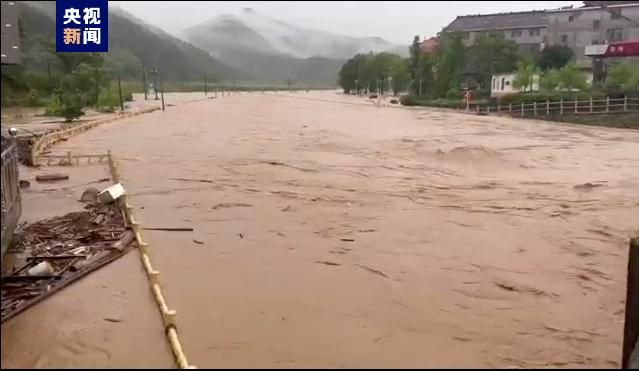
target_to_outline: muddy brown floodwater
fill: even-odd
[[[194,227],[194,233],[145,231],[170,304],[177,310],[181,338],[190,362],[200,367],[617,367],[620,359],[628,240],[639,229],[639,132],[464,114],[444,111],[375,107],[364,99],[324,93],[234,95],[215,100],[182,104],[157,112],[102,126],[62,144],[55,151],[102,152],[110,148],[121,161],[122,174],[141,223],[149,227]],[[56,352],[54,367],[75,356],[75,365],[172,365],[149,294],[131,298],[142,308],[129,309],[134,324],[138,314],[143,325],[106,334],[80,330],[65,339],[84,344],[81,351],[62,353],[54,345],[38,347],[40,353]],[[146,284],[132,254],[94,275],[139,286]],[[19,355],[4,352],[29,326],[28,313],[15,319],[8,341],[3,330],[2,367],[25,365]],[[83,295],[110,306],[100,291],[79,285],[57,295]],[[47,324],[46,334],[70,330],[54,323]],[[51,319],[60,316],[51,305]],[[122,349],[143,349],[138,353]]]

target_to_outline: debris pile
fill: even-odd
[[[24,252],[22,262],[11,271],[4,273],[1,279],[1,322],[5,321],[71,283],[127,253],[134,240],[132,231],[127,230],[124,216],[116,203],[102,204],[91,203],[86,206],[86,211],[76,212],[26,225],[20,226],[16,232],[16,249]]]

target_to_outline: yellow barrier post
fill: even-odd
[[[182,348],[177,331],[177,311],[169,309],[162,292],[159,277],[159,272],[153,268],[148,252],[149,245],[143,241],[141,234],[141,227],[134,217],[133,212],[133,208],[128,201],[128,196],[124,195],[120,201],[120,205],[128,223],[134,233],[141,261],[145,270],[149,283],[152,292],[161,315],[165,332],[175,358],[177,366],[182,369],[195,369],[195,366],[189,364]],[[113,157],[111,151],[108,151],[108,159],[112,177],[114,182],[120,182],[120,177],[117,164]]]

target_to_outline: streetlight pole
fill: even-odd
[[[118,87],[118,91],[120,104],[121,112],[125,111],[124,110],[124,107],[123,102],[121,84],[120,76],[118,73],[117,77]]]
[[[163,78],[161,74],[160,76],[160,81],[161,95],[162,109],[164,112],[165,108],[164,94],[163,85]]]
[[[146,74],[144,66],[143,65],[142,74],[143,81],[144,95],[144,99],[147,100],[148,96],[147,91],[148,93],[148,90],[146,78]]]
[[[158,82],[157,84],[158,76],[158,71],[159,73],[157,66],[149,72],[153,75],[154,87],[155,99],[156,100],[158,100]]]

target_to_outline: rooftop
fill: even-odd
[[[501,29],[535,27],[547,25],[548,22],[545,10],[537,11],[513,12],[507,13],[485,14],[458,16],[454,21],[444,28],[444,32],[464,31],[475,30]]]

